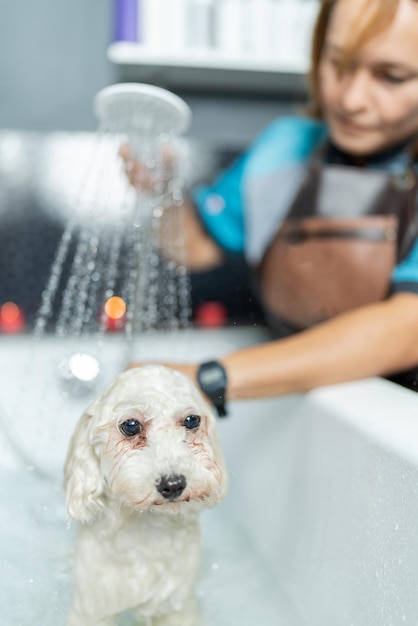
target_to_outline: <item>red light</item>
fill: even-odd
[[[213,328],[225,326],[228,316],[226,308],[221,302],[209,301],[204,303],[203,303],[197,307],[194,315],[196,326],[206,328]]]
[[[3,304],[0,308],[0,331],[5,333],[10,334],[18,333],[24,330],[25,326],[25,322],[23,313],[19,307],[13,302],[10,301]]]

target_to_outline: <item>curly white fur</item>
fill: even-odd
[[[199,513],[203,507],[215,505],[224,495],[226,487],[226,475],[217,434],[215,419],[209,406],[190,380],[181,373],[159,365],[148,365],[122,373],[86,411],[79,421],[72,438],[65,466],[65,490],[69,515],[81,522],[76,549],[74,595],[68,626],[109,626],[115,624],[118,613],[129,610],[152,626],[195,626],[200,623],[193,591],[199,564]]]

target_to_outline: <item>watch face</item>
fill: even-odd
[[[221,364],[215,361],[211,361],[201,365],[198,372],[198,380],[201,387],[206,393],[217,392],[225,389],[227,381],[225,370]]]
[[[225,377],[221,369],[217,365],[209,368],[201,370],[200,375],[200,381],[202,385],[207,386],[211,386],[216,385],[223,382]]]

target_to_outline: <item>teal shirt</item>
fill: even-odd
[[[232,166],[218,177],[211,186],[199,186],[194,190],[193,198],[200,216],[207,230],[216,242],[227,251],[245,254],[249,263],[253,265],[260,261],[268,245],[285,217],[298,190],[306,169],[307,162],[320,141],[327,135],[326,127],[322,122],[301,116],[286,116],[275,121],[262,132],[246,152]],[[395,268],[393,274],[393,291],[418,291],[418,243],[415,244],[408,257]],[[400,155],[395,155],[388,161],[369,162],[368,166],[395,170],[403,165]]]

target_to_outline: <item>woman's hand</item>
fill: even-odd
[[[130,183],[139,190],[149,193],[161,193],[166,189],[167,185],[174,173],[174,166],[175,162],[174,155],[171,149],[167,146],[161,148],[161,153],[156,163],[154,159],[150,165],[137,159],[132,150],[130,144],[122,144],[119,149],[119,153],[123,160],[125,165],[125,172]]]

